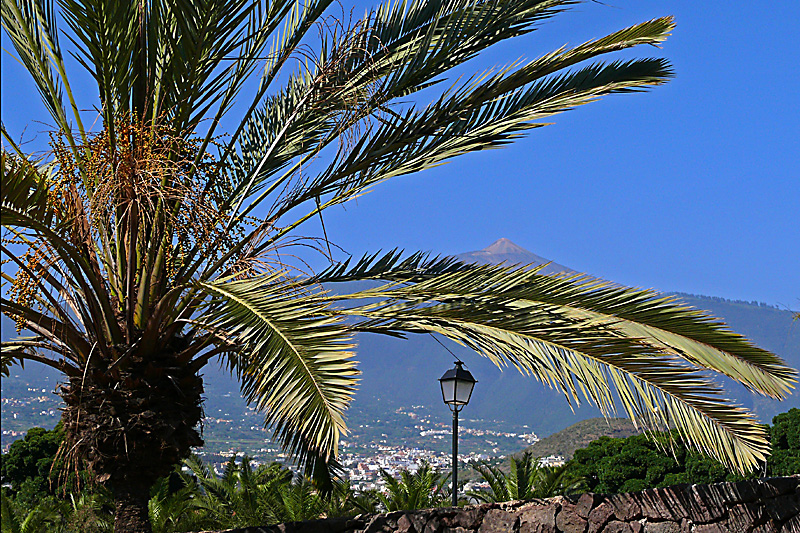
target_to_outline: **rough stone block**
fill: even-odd
[[[556,525],[557,529],[565,533],[585,533],[588,523],[586,519],[580,517],[576,512],[577,505],[568,501],[564,501],[560,510],[556,515]]]
[[[760,502],[750,502],[736,505],[730,509],[728,513],[727,526],[731,531],[751,531],[754,526],[765,521],[766,505]]]
[[[590,493],[585,493],[579,497],[576,506],[575,511],[581,518],[587,519],[592,509],[603,500],[602,495]]]
[[[768,520],[768,521],[754,528],[750,533],[776,533],[779,529],[778,523],[777,523],[772,520]]]
[[[725,515],[727,507],[740,501],[735,495],[731,493],[729,484],[714,486],[712,490],[708,490],[709,486],[703,486],[695,485],[686,489],[685,495],[686,499],[685,504],[687,511],[685,516],[691,517],[694,522],[701,523],[708,523],[717,521]]]
[[[423,512],[419,511],[405,515],[410,519],[415,528],[418,533],[424,532],[425,528],[427,522],[430,517],[430,514]]]
[[[441,524],[441,520],[436,516],[428,516],[423,532],[424,533],[434,533],[438,532]]]
[[[534,507],[527,507],[521,510],[520,516],[519,533],[555,533],[556,529],[556,523],[555,519],[558,506],[554,503],[546,506],[538,505]]]
[[[469,530],[474,530],[479,528],[486,512],[488,510],[486,505],[478,506],[469,509],[465,509],[460,512],[456,513],[448,519],[443,521],[444,524],[451,527],[462,527]]]
[[[800,514],[788,520],[785,524],[783,524],[781,528],[780,533],[800,533]]]
[[[630,494],[621,494],[611,496],[608,501],[613,507],[616,518],[622,521],[629,521],[642,516],[641,508],[639,505]]]
[[[683,492],[678,490],[658,489],[650,489],[637,494],[636,498],[641,508],[641,514],[649,520],[661,521],[665,520],[678,521],[682,518],[690,515],[691,504],[689,504],[689,499]]]
[[[765,481],[773,486],[778,493],[779,494],[800,494],[800,475],[793,475],[795,476],[783,477],[773,477]]]
[[[800,514],[800,494],[796,493],[790,493],[774,498],[765,504],[766,510],[770,517],[779,522],[785,521],[789,518]]]
[[[648,521],[644,526],[644,533],[680,533],[680,525],[677,523],[672,521],[652,522]]]
[[[408,515],[403,515],[398,519],[397,524],[397,533],[419,533],[415,526],[413,522]]]
[[[397,527],[397,522],[401,514],[396,512],[382,515],[376,515],[372,518],[363,531],[363,533],[388,533],[396,531]]]
[[[614,508],[607,502],[603,502],[589,512],[588,519],[588,526],[587,533],[599,533],[614,515]]]
[[[716,523],[712,523],[710,524],[701,524],[694,527],[693,533],[731,533],[724,524]]]
[[[761,497],[772,497],[786,494],[795,493],[800,490],[800,476],[790,476],[790,477],[768,478],[770,479],[761,480],[757,486],[759,490]]]
[[[754,481],[742,481],[723,485],[698,486],[699,489],[707,491],[712,490],[718,490],[722,489],[726,491],[725,503],[729,505],[736,503],[744,503],[754,501],[760,497]]]
[[[481,533],[505,533],[511,531],[516,525],[519,517],[514,513],[499,509],[490,509],[486,514],[478,531]]]
[[[614,520],[609,522],[602,531],[602,533],[633,533],[631,526],[627,523],[619,521]]]

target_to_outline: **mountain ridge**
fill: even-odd
[[[642,433],[641,429],[635,427],[629,419],[623,418],[611,418],[607,419],[601,417],[582,420],[558,432],[543,438],[514,456],[519,457],[525,452],[530,451],[534,457],[547,457],[551,455],[561,456],[568,460],[572,458],[576,450],[584,448],[590,443],[604,436],[615,438],[624,438]]]
[[[405,340],[369,334],[359,334],[356,359],[363,376],[353,404],[368,417],[381,418],[383,410],[422,404],[433,406],[441,413],[441,422],[448,423],[449,412],[442,402],[438,379],[452,364],[452,356],[427,335],[411,335]],[[444,340],[447,346],[461,358],[479,381],[472,400],[462,414],[468,418],[504,421],[509,424],[527,425],[540,436],[547,436],[581,420],[601,416],[596,408],[586,405],[576,406],[574,413],[562,395],[546,388],[540,383],[509,368],[501,371],[488,360],[452,342]],[[793,320],[792,312],[752,302],[732,301],[716,297],[680,293],[678,298],[694,307],[706,310],[725,321],[733,330],[746,336],[761,347],[779,355],[793,368],[800,366],[800,320]],[[786,401],[780,402],[753,395],[739,385],[725,382],[730,397],[752,410],[765,423],[771,422],[773,416],[792,407],[800,407],[800,396],[797,392]],[[507,240],[500,239],[482,250],[481,258],[497,262],[508,261],[508,255],[521,259],[512,264],[542,264],[549,261]],[[207,408],[211,412],[217,395],[238,394],[238,385],[213,362],[203,370],[209,393]],[[3,316],[3,340],[13,335],[13,324]],[[575,271],[557,263],[550,263],[565,272]],[[3,378],[4,387],[12,382]]]
[[[499,370],[487,360],[451,342],[450,347],[467,365],[480,382],[475,389],[472,402],[466,407],[464,416],[507,421],[516,424],[529,424],[540,436],[554,433],[581,420],[601,416],[594,406],[582,404],[572,411],[562,395],[546,388],[540,383],[511,369]],[[450,364],[451,356],[427,336],[411,335],[408,340],[387,339],[366,334],[358,336],[358,357],[362,373],[361,389],[354,400],[362,406],[372,398],[390,399],[404,405],[426,402],[442,402],[435,381]],[[678,297],[683,302],[723,320],[736,332],[744,335],[761,347],[777,354],[795,369],[800,365],[800,321],[793,321],[792,312],[746,302],[728,301],[722,298],[679,293]],[[536,266],[549,263],[543,274],[578,273],[574,269],[551,261],[525,249],[503,237],[481,250],[456,255],[457,259],[484,264],[512,264]],[[754,395],[732,380],[722,380],[728,397],[752,410],[762,422],[769,423],[774,415],[794,407],[800,407],[800,394],[796,393],[783,402]]]
[[[485,248],[480,250],[458,254],[455,257],[465,262],[482,264],[526,265],[536,266],[547,265],[539,272],[550,275],[563,273],[576,275],[577,271],[533,253],[505,238],[500,238]]]

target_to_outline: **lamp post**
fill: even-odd
[[[455,361],[455,368],[449,370],[439,379],[444,403],[448,405],[453,414],[452,461],[452,487],[452,504],[456,508],[458,499],[457,495],[458,441],[458,412],[469,402],[474,385],[476,381],[470,372],[463,368],[462,361]]]

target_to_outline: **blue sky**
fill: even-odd
[[[643,94],[615,95],[554,118],[555,125],[540,129],[508,148],[469,155],[439,168],[389,181],[356,202],[328,213],[325,220],[330,239],[352,255],[396,247],[450,254],[480,249],[503,236],[538,254],[581,271],[630,285],[758,301],[800,309],[800,183],[796,161],[800,131],[800,82],[797,40],[800,5],[794,2],[774,2],[762,8],[726,2],[710,2],[613,0],[579,5],[542,26],[533,34],[497,47],[469,65],[471,72],[525,58],[532,59],[565,43],[573,45],[657,16],[675,15],[678,28],[661,49],[639,48],[633,54],[664,56],[672,61],[677,77],[668,84]],[[28,123],[28,137],[45,128],[35,121],[47,119],[35,93],[18,65],[4,52],[2,67],[2,113],[4,125],[17,136]],[[356,13],[371,4],[359,1]]]

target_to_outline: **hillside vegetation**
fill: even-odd
[[[583,420],[541,440],[514,456],[519,458],[526,452],[531,451],[534,457],[546,457],[552,455],[559,455],[571,460],[576,450],[587,447],[590,443],[602,437],[623,438],[642,433],[627,419],[619,418],[605,419],[601,417]]]

